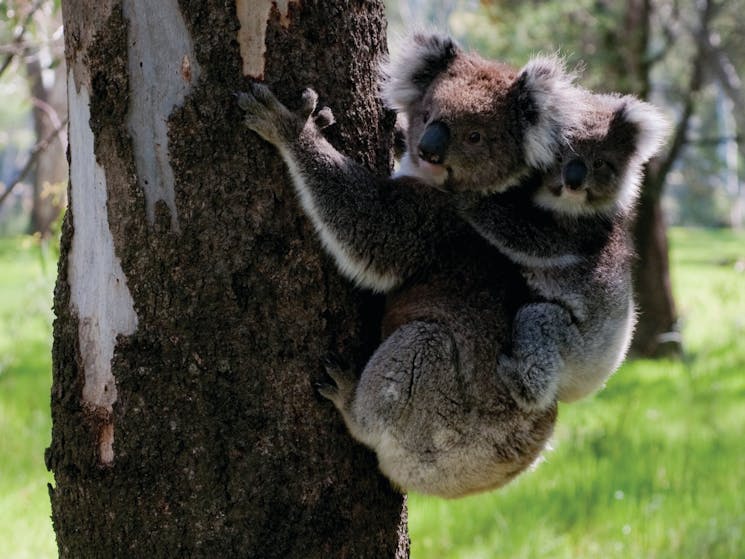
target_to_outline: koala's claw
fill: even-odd
[[[338,407],[343,407],[352,397],[356,383],[356,377],[352,369],[345,366],[342,361],[336,355],[328,354],[321,360],[326,372],[334,384],[326,382],[320,382],[316,384],[316,388],[319,394],[331,400]]]
[[[334,401],[338,397],[339,393],[338,388],[336,385],[326,382],[315,382],[314,385],[315,390],[322,396],[327,399]]]
[[[302,102],[300,110],[300,115],[303,119],[307,119],[313,112],[316,108],[317,103],[318,99],[318,94],[314,90],[310,88],[306,88],[302,93]]]
[[[265,106],[270,110],[280,112],[284,107],[277,99],[271,91],[268,86],[257,82],[252,82],[250,85],[250,92],[258,102]]]
[[[256,99],[251,94],[244,92],[236,92],[233,94],[235,98],[236,97],[238,105],[242,110],[247,112],[251,111],[254,106]]]

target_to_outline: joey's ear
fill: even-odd
[[[619,98],[620,106],[615,113],[608,134],[619,132],[623,133],[623,129],[630,128],[633,134],[634,156],[640,163],[645,163],[658,153],[667,138],[669,131],[669,123],[667,119],[659,109],[648,103],[640,100],[631,95],[627,95]]]
[[[452,38],[447,35],[415,33],[399,45],[398,52],[382,69],[383,74],[382,93],[384,100],[389,107],[398,110],[406,110],[422,97],[424,93],[436,76],[445,71],[461,50]]]
[[[527,162],[532,167],[545,168],[551,165],[556,157],[557,148],[582,125],[582,119],[586,109],[586,92],[574,84],[575,74],[567,71],[563,60],[557,56],[542,56],[533,59],[521,69],[516,82],[519,116],[525,128],[524,149]]]

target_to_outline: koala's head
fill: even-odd
[[[618,211],[628,212],[637,200],[645,163],[659,151],[667,134],[667,121],[657,108],[632,96],[587,94],[586,111],[582,127],[573,134],[559,151],[559,156],[553,168],[543,176],[542,187],[537,191],[536,200],[538,204],[548,209],[569,215],[598,214],[608,214]]]
[[[400,55],[384,69],[383,95],[388,105],[405,115],[408,127],[406,136],[407,150],[402,159],[400,174],[414,175],[437,187],[451,191],[499,192],[514,184],[532,169],[546,169],[555,162],[557,150],[567,136],[578,124],[579,107],[585,96],[572,84],[573,76],[566,72],[563,63],[556,57],[536,58],[520,70],[499,62],[486,60],[474,53],[466,53],[448,36],[414,34],[400,50]]]

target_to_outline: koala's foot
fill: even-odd
[[[556,398],[558,380],[555,371],[542,367],[528,358],[524,359],[517,359],[513,357],[501,355],[498,362],[498,370],[501,377],[514,399],[521,408],[529,412],[538,411],[545,409],[555,402]]]
[[[329,354],[323,360],[324,367],[333,384],[328,382],[320,382],[316,384],[316,388],[319,394],[332,401],[337,408],[341,410],[347,410],[354,395],[354,391],[357,383],[357,377],[352,369],[344,366],[336,356]]]
[[[285,107],[272,93],[267,86],[257,83],[251,83],[248,92],[237,93],[237,101],[240,108],[246,113],[245,122],[246,126],[258,134],[267,141],[277,146],[285,145],[295,140],[300,134],[316,107],[318,96],[311,88],[303,91],[300,108],[294,112]],[[324,118],[328,117],[329,112],[324,114]]]

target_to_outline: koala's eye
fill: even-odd
[[[478,144],[481,140],[481,135],[479,132],[475,131],[470,133],[467,137],[467,139],[468,143],[473,144]]]
[[[593,162],[593,168],[597,170],[603,168],[606,164],[605,160],[599,159],[595,159]]]
[[[431,114],[427,111],[424,111],[422,115],[422,120],[425,124],[429,121],[430,115]]]

